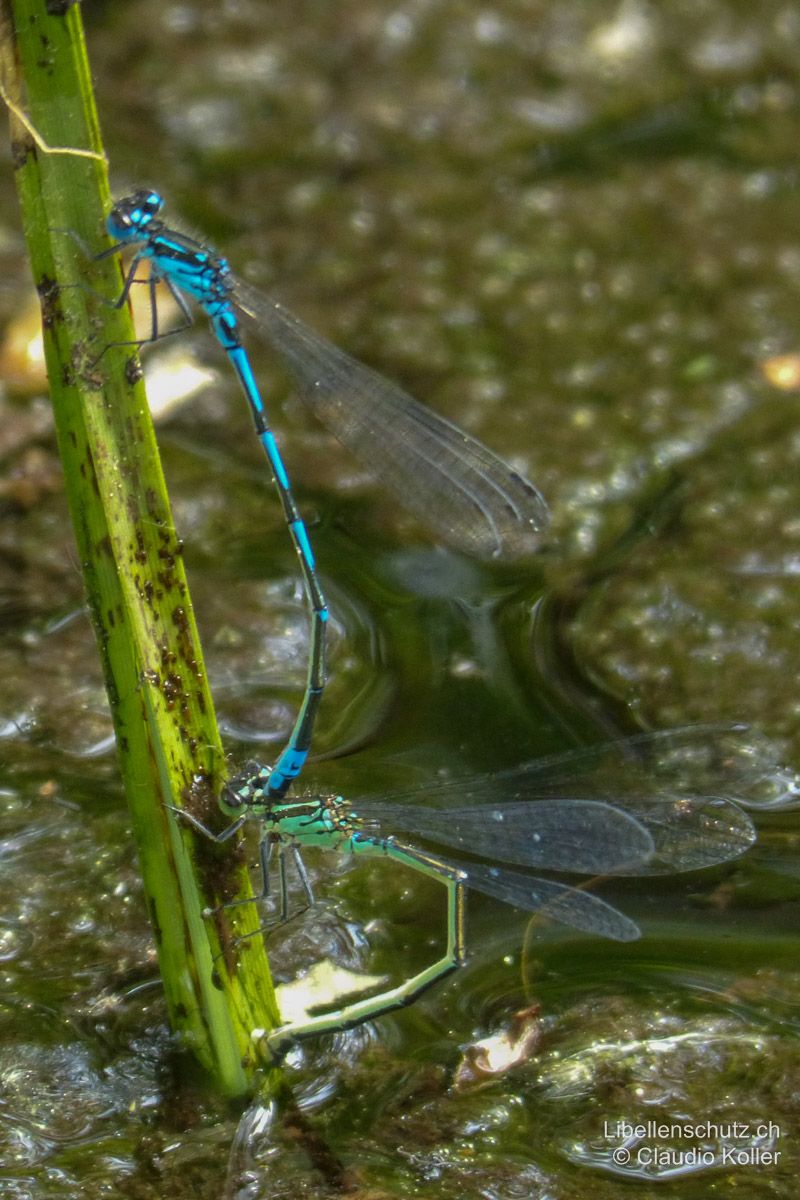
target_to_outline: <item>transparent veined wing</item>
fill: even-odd
[[[331,432],[360,458],[367,469],[417,517],[454,546],[482,558],[517,558],[537,550],[550,519],[546,503],[534,485],[477,440],[415,400],[400,387],[334,346],[276,301],[236,279],[232,299],[241,318],[278,353],[295,380],[302,400]]]

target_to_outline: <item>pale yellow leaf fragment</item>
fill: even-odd
[[[800,353],[788,353],[763,360],[760,365],[761,372],[766,381],[774,387],[783,391],[791,391],[800,389]]]
[[[540,1009],[538,1005],[534,1005],[513,1015],[506,1029],[472,1044],[466,1048],[455,1075],[454,1086],[459,1089],[482,1085],[505,1073],[514,1067],[528,1061],[538,1047],[541,1037]]]
[[[354,972],[336,965],[329,960],[324,960],[317,963],[290,983],[276,987],[276,993],[279,1009],[285,1023],[294,1024],[306,1020],[315,1010],[337,1008],[353,997],[386,985],[387,977]]]

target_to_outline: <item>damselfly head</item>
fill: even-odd
[[[224,808],[232,814],[243,815],[250,811],[255,815],[260,814],[265,805],[269,783],[270,769],[250,761],[243,771],[226,783],[223,789],[221,799]]]
[[[144,236],[148,226],[163,206],[163,199],[156,191],[145,189],[136,192],[118,201],[113,207],[107,219],[106,226],[108,234],[117,241],[133,241]]]

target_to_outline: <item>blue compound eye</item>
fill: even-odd
[[[133,227],[130,219],[130,214],[124,211],[121,206],[116,206],[112,210],[107,219],[106,225],[107,231],[111,237],[120,240],[124,240],[130,232]]]
[[[163,205],[163,199],[156,191],[151,191],[147,193],[139,193],[137,198],[149,218],[159,212]]]

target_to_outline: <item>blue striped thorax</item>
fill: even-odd
[[[117,202],[109,215],[106,225],[108,234],[121,244],[138,246],[138,257],[150,259],[157,276],[195,297],[206,309],[212,321],[223,313],[229,317],[229,324],[236,326],[236,318],[230,310],[229,295],[233,283],[228,261],[186,235],[170,229],[157,217],[163,205],[162,197],[155,191],[147,190],[138,192]]]

